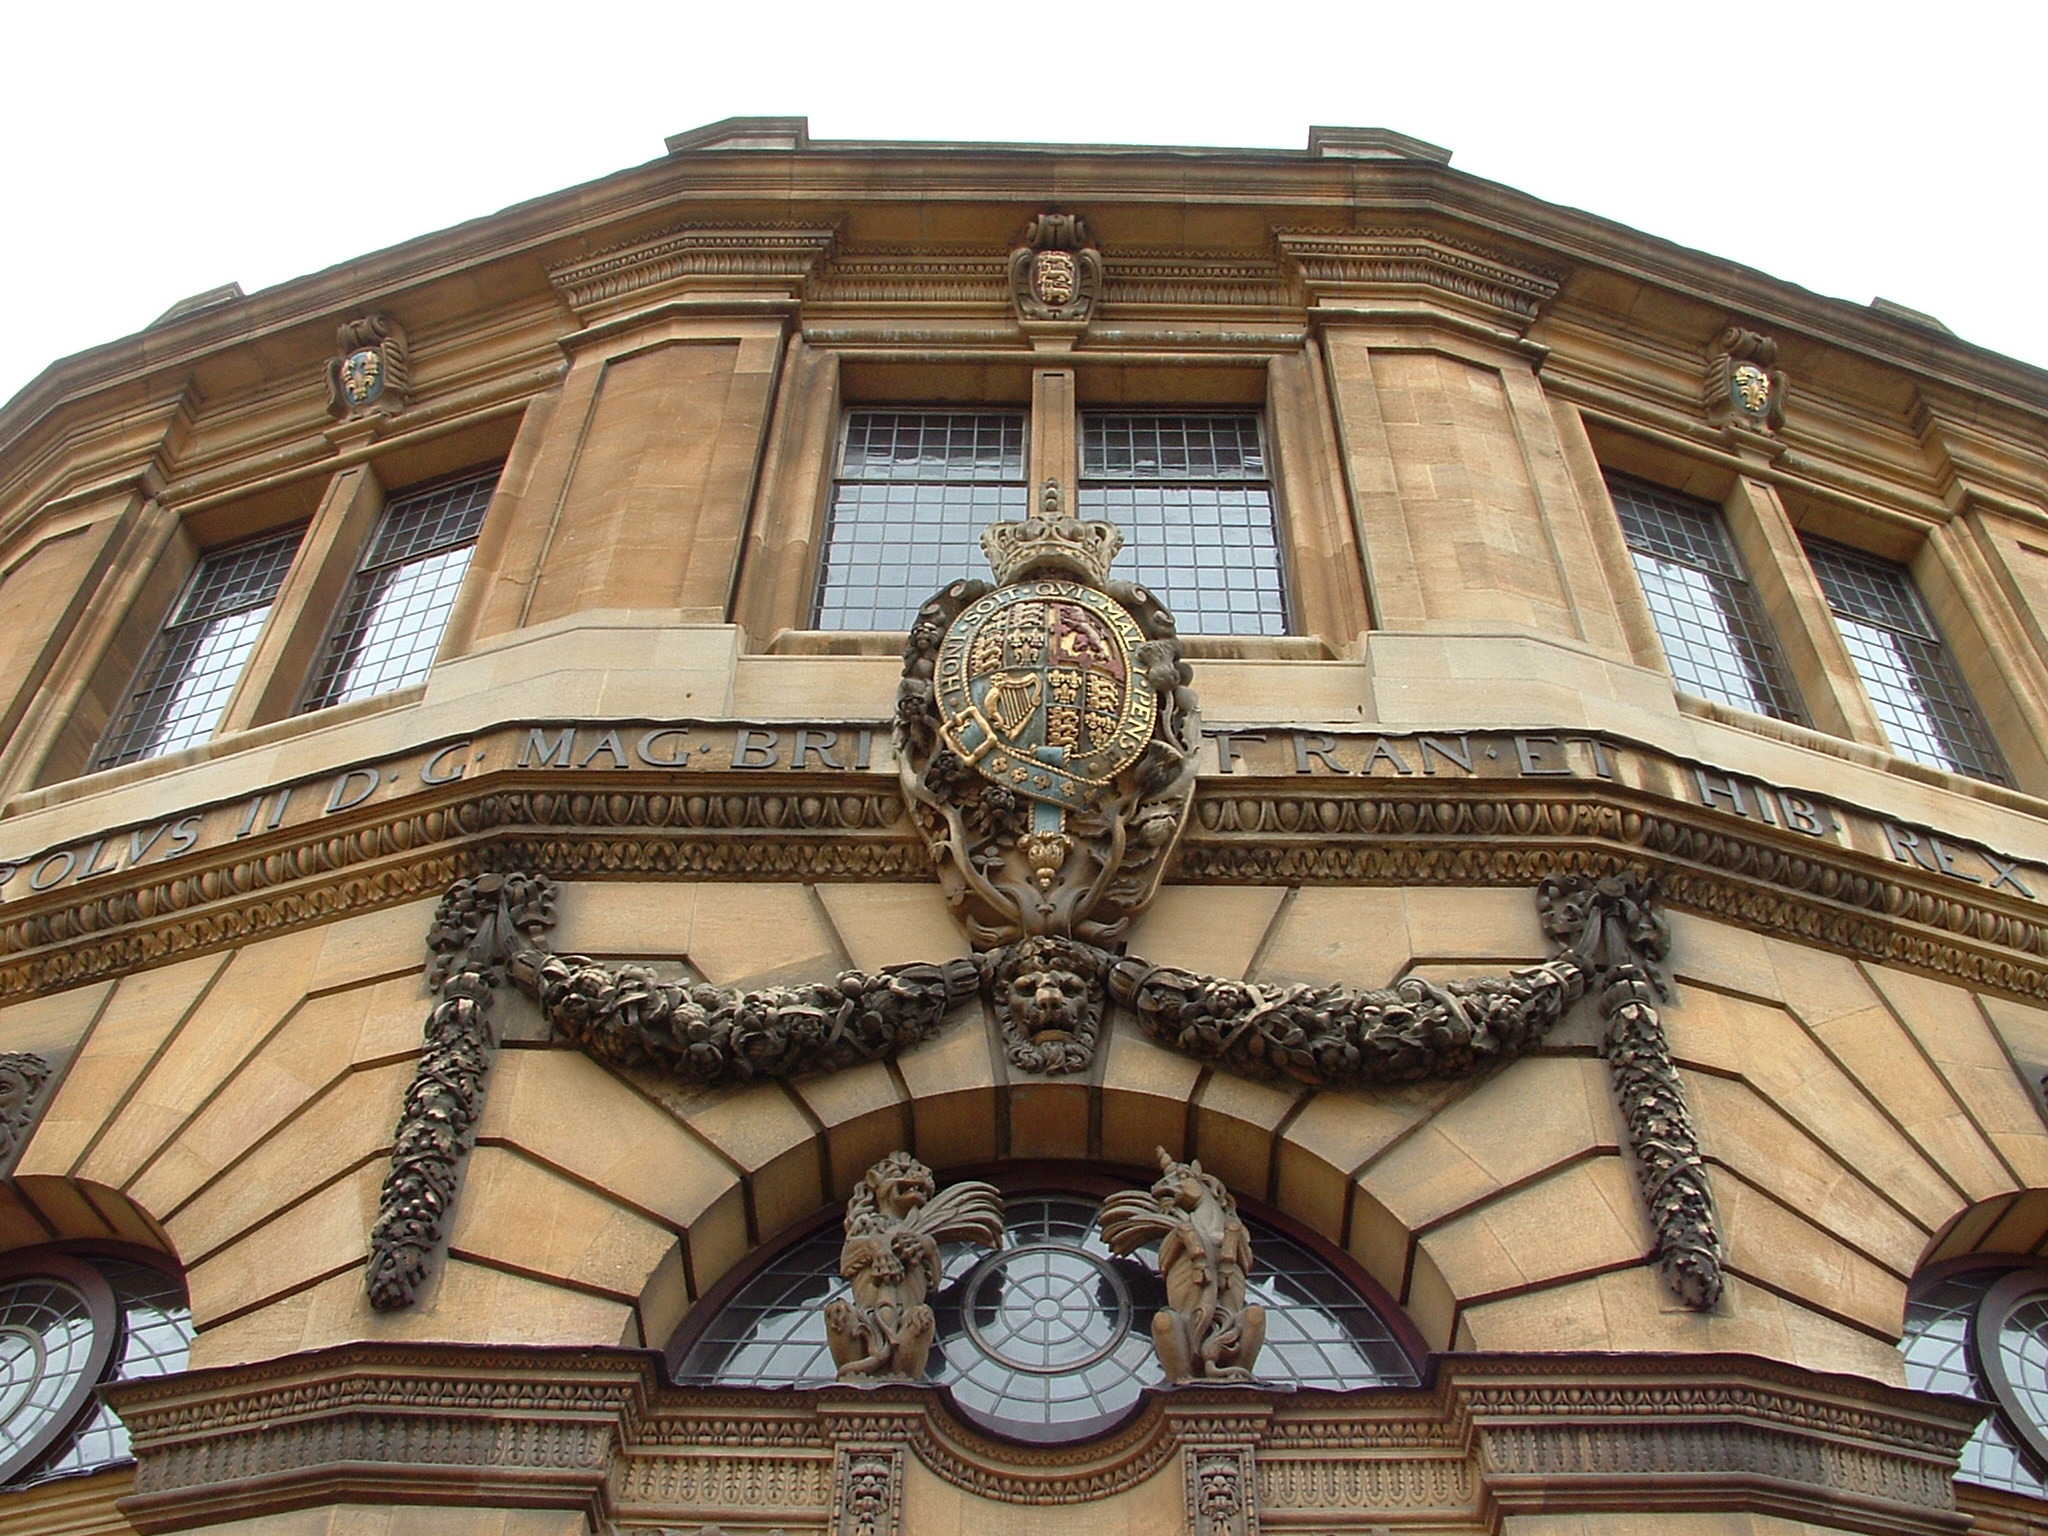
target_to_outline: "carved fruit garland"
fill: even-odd
[[[1107,576],[1123,538],[1113,524],[1076,520],[1050,480],[1036,512],[1020,522],[991,524],[981,540],[998,582],[955,581],[921,607],[907,641],[895,715],[902,794],[977,955],[841,974],[828,981],[745,990],[663,980],[646,966],[609,966],[545,948],[553,887],[539,875],[486,875],[451,888],[431,937],[437,1002],[400,1122],[372,1245],[368,1289],[380,1310],[410,1304],[445,1233],[496,1043],[488,1020],[492,989],[505,976],[534,997],[558,1037],[599,1060],[709,1085],[790,1076],[892,1058],[935,1035],[953,1008],[980,993],[994,1006],[1010,1062],[1021,1071],[1056,1074],[1086,1071],[1112,1004],[1165,1046],[1239,1074],[1341,1087],[1475,1077],[1534,1046],[1584,993],[1600,988],[1604,1047],[1656,1238],[1650,1260],[1689,1307],[1711,1308],[1722,1290],[1720,1238],[1702,1155],[1654,1003],[1668,938],[1649,885],[1632,874],[1549,877],[1536,894],[1543,928],[1559,954],[1499,977],[1440,983],[1411,976],[1384,990],[1308,985],[1273,987],[1150,964],[1111,950],[1155,893],[1192,810],[1201,715],[1171,615],[1149,590]]]

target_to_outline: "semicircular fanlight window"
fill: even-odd
[[[1004,1246],[993,1252],[962,1243],[943,1247],[944,1278],[930,1298],[938,1329],[926,1379],[947,1387],[961,1412],[988,1430],[1043,1441],[1080,1439],[1114,1425],[1161,1376],[1149,1335],[1151,1317],[1166,1302],[1151,1248],[1124,1259],[1111,1253],[1094,1227],[1099,1202],[1085,1195],[1034,1192],[1007,1199]],[[1307,1247],[1247,1215],[1254,1255],[1249,1299],[1266,1307],[1268,1335],[1257,1365],[1260,1379],[1297,1387],[1340,1389],[1417,1384],[1416,1370],[1383,1317],[1349,1280]],[[793,1246],[747,1281],[694,1340],[675,1373],[683,1384],[730,1386],[823,1386],[836,1379],[823,1321],[823,1303],[845,1290],[838,1272],[842,1233],[830,1226]]]
[[[1986,1268],[1915,1281],[1909,1295],[1901,1343],[1909,1387],[1975,1398],[1993,1406],[1962,1451],[1956,1476],[1961,1480],[2048,1499],[2048,1393],[2041,1373],[2048,1368],[2048,1270]]]

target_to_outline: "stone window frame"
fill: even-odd
[[[1319,659],[1355,654],[1370,623],[1364,564],[1348,509],[1334,482],[1338,455],[1334,423],[1315,359],[1305,349],[1248,351],[1201,367],[1196,379],[1228,379],[1210,395],[1190,392],[1186,358],[1124,354],[1102,361],[947,354],[929,366],[874,360],[798,344],[778,395],[732,610],[750,652],[777,654],[896,654],[897,635],[810,629],[844,414],[854,408],[1015,409],[1026,411],[1027,485],[1035,491],[1051,478],[1078,499],[1081,415],[1086,410],[1257,410],[1262,421],[1291,627],[1285,636],[1192,636],[1191,654],[1218,658]],[[919,389],[920,376],[942,381]],[[985,568],[959,574],[987,578]]]
[[[511,442],[510,432],[480,448],[469,434],[457,434],[421,445],[401,444],[342,466],[283,473],[266,482],[223,491],[190,508],[140,502],[120,556],[93,598],[98,621],[81,626],[21,729],[19,746],[0,770],[11,791],[91,778],[108,783],[218,754],[251,729],[297,720],[309,729],[417,702],[424,683],[315,710],[300,711],[318,657],[389,500],[496,464],[503,467]],[[198,565],[213,553],[286,531],[295,524],[304,528],[295,556],[217,723],[203,742],[103,769],[93,767],[99,746]],[[440,642],[442,656],[455,634],[461,594]],[[478,566],[473,560],[463,582],[466,593]]]
[[[1961,518],[1939,523],[1801,482],[1759,464],[1725,462],[1610,422],[1584,422],[1598,470],[1618,472],[1718,506],[1738,556],[1750,575],[1815,732],[1874,750],[1904,774],[1975,792],[1978,785],[1995,792],[2008,786],[1922,763],[1892,748],[1803,546],[1813,536],[1905,567],[1959,666],[2017,789],[2030,796],[2048,792],[2048,713],[2032,702],[2048,684],[2048,672],[2024,642],[2001,638],[2002,630],[2017,635],[2008,597],[1969,546],[1972,537]],[[1600,499],[1601,529],[1616,596],[1639,663],[1669,670],[1604,481],[1597,475],[1584,489]],[[1697,708],[1713,718],[1783,736],[1802,727],[1702,699]]]

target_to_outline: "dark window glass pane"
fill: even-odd
[[[107,1383],[167,1375],[185,1370],[192,1334],[190,1311],[179,1283],[157,1270],[119,1258],[95,1257],[89,1261],[105,1278],[113,1295],[115,1335],[98,1381]],[[70,1288],[33,1277],[8,1285],[0,1314],[4,1314],[6,1339],[0,1350],[14,1379],[15,1396],[30,1403],[50,1401],[52,1390],[77,1363],[79,1349],[92,1343],[90,1319],[83,1330],[54,1328],[48,1303]],[[65,1434],[36,1463],[13,1478],[14,1487],[92,1471],[131,1459],[129,1434],[114,1410],[94,1397],[76,1415]],[[9,1425],[20,1427],[18,1415]]]
[[[496,469],[393,500],[384,512],[317,665],[304,709],[316,709],[405,687],[426,677],[462,581],[500,470]]]
[[[1153,589],[1173,612],[1182,634],[1285,634],[1290,632],[1281,553],[1258,416],[1249,412],[1169,413],[1088,412],[1082,416],[1082,477],[1077,506],[1082,518],[1107,518],[1124,530],[1125,546],[1115,568],[1118,576]]]
[[[1801,723],[1806,720],[1761,606],[1736,557],[1719,507],[1630,478],[1612,473],[1606,477],[1619,519],[1675,681],[1684,691],[1743,709]]]
[[[2010,781],[1989,730],[1903,566],[1822,540],[1810,539],[1804,544],[1815,575],[1834,613],[1848,651],[1895,751],[1915,761],[2001,783]]]
[[[133,691],[106,737],[94,766],[104,768],[159,755],[205,740],[216,727],[266,619],[304,531],[300,529],[204,556],[140,672]]]
[[[813,623],[820,629],[906,630],[924,600],[949,582],[985,570],[979,544],[980,531],[991,521],[1020,519],[1026,514],[1024,419],[1020,413],[855,410],[847,414],[839,477],[835,481]]]

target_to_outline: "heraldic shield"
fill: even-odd
[[[1090,809],[1102,788],[1139,759],[1152,735],[1158,704],[1144,678],[1133,679],[1133,659],[1145,638],[1130,615],[1103,594],[1072,581],[1034,580],[994,591],[973,603],[953,622],[941,647],[937,676],[943,735],[962,761],[1035,802],[1075,810]],[[1034,823],[1050,820],[1034,812]]]
[[[1111,523],[1079,521],[1062,509],[1058,483],[1047,482],[1040,512],[1022,522],[992,524],[981,541],[999,582],[957,581],[923,605],[910,637],[898,702],[897,747],[906,795],[952,901],[978,947],[989,948],[1036,936],[1111,943],[1152,896],[1187,818],[1194,782],[1200,716],[1171,615],[1147,589],[1106,579],[1123,537]]]

